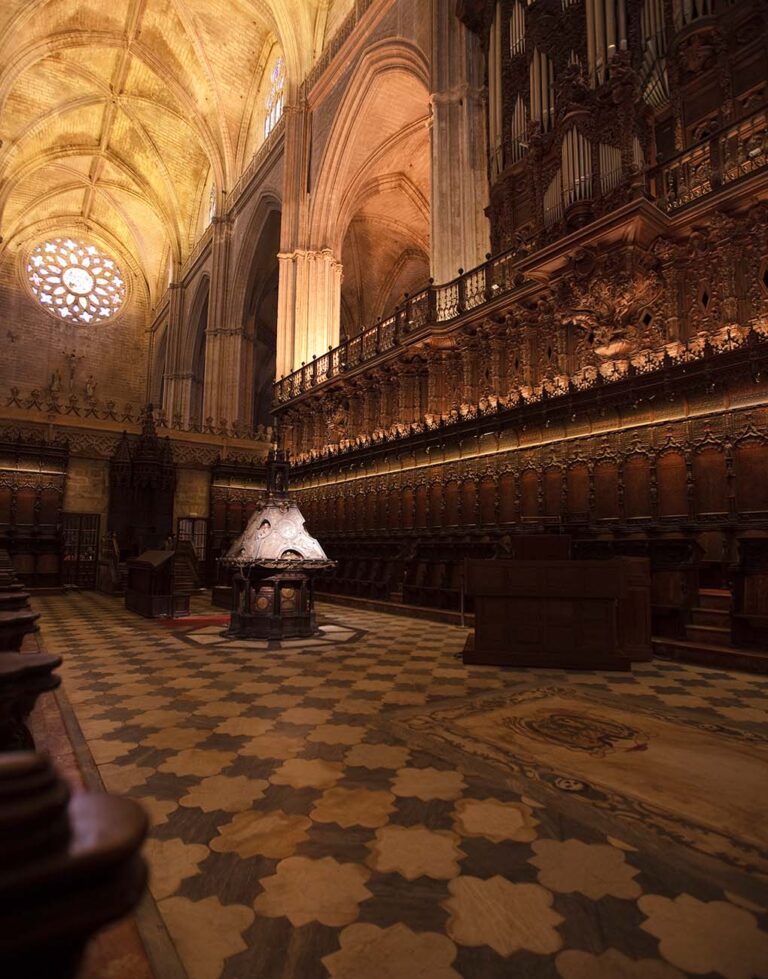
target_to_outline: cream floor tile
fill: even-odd
[[[456,771],[428,768],[403,768],[398,771],[392,785],[392,792],[398,796],[419,798],[424,801],[438,799],[446,801],[456,799],[460,796],[466,784],[461,773]]]
[[[315,822],[333,822],[344,828],[360,825],[371,828],[376,828],[384,825],[394,808],[394,796],[388,791],[334,787],[325,791],[323,795],[315,804],[310,815]]]
[[[365,867],[350,863],[339,863],[330,856],[316,860],[303,857],[289,857],[278,864],[275,875],[261,880],[264,891],[253,903],[257,914],[269,917],[285,917],[297,928],[314,921],[330,927],[340,927],[349,924],[358,918],[360,903],[373,896],[365,885],[371,873]]]
[[[161,840],[150,837],[145,844],[143,852],[149,864],[150,870],[149,888],[156,900],[171,896],[178,888],[182,880],[199,872],[198,865],[209,856],[208,847],[200,844],[186,844],[179,839]]]
[[[446,936],[431,932],[415,933],[401,922],[384,929],[372,924],[351,924],[340,935],[340,950],[324,957],[323,963],[332,979],[429,979],[463,979],[453,966],[457,953],[456,946]]]
[[[271,774],[270,780],[273,784],[290,786],[298,789],[310,787],[315,788],[327,788],[336,784],[344,773],[344,766],[338,763],[330,762],[319,759],[310,760],[296,758],[286,761]]]
[[[180,776],[208,776],[220,773],[231,764],[236,756],[235,751],[224,751],[191,748],[182,750],[166,759],[159,767],[158,771],[171,773]]]
[[[218,979],[224,967],[226,959],[248,948],[242,936],[254,920],[254,912],[250,908],[235,904],[222,905],[217,897],[209,897],[197,902],[181,897],[173,897],[160,902],[159,908],[169,932],[179,952],[189,979]]]
[[[391,825],[377,830],[375,841],[369,845],[371,852],[368,862],[369,866],[383,873],[397,873],[409,881],[425,876],[440,880],[448,880],[457,876],[460,870],[459,862],[465,855],[458,845],[458,837],[450,831],[435,831],[422,826],[409,826]]]
[[[278,810],[266,813],[250,811],[236,814],[230,822],[219,827],[219,835],[214,837],[210,844],[212,850],[223,853],[236,853],[243,859],[258,856],[280,859],[290,856],[295,852],[297,846],[307,838],[307,834],[312,822],[304,816],[287,814]]]
[[[506,957],[519,950],[526,950],[541,955],[556,953],[562,946],[562,939],[557,927],[564,919],[552,909],[552,894],[539,885],[513,883],[497,875],[485,880],[464,875],[453,880],[448,884],[451,897],[442,902],[450,916],[446,928],[448,934],[455,942],[472,947],[488,946],[500,955]]]
[[[179,805],[190,808],[195,807],[205,812],[211,812],[219,810],[236,813],[249,809],[256,800],[263,798],[265,790],[269,787],[269,782],[263,779],[253,779],[246,776],[233,776],[215,775],[205,778],[179,800]]]

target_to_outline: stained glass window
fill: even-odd
[[[107,321],[118,313],[126,298],[126,284],[117,263],[92,243],[71,237],[57,237],[38,244],[30,253],[26,267],[27,278],[31,291],[41,305],[54,316],[63,320],[84,324]]]
[[[270,87],[265,104],[266,110],[266,116],[264,126],[264,138],[266,139],[282,115],[284,100],[284,93],[285,75],[283,57],[279,56],[270,75]]]

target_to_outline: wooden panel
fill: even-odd
[[[505,473],[500,476],[499,483],[499,518],[502,523],[511,523],[515,521],[517,516],[515,508],[515,488],[514,475],[511,473]]]
[[[212,508],[211,512],[212,518],[212,531],[224,531],[226,528],[226,519],[225,504],[224,500],[218,499],[214,499],[212,503]]]
[[[715,447],[709,447],[695,454],[693,461],[694,494],[696,513],[701,514],[722,514],[728,511],[727,487],[727,477],[724,451]]]
[[[688,512],[687,491],[687,479],[685,457],[681,452],[671,451],[662,454],[657,461],[657,475],[659,502],[659,514],[666,517],[677,516],[687,516]]]
[[[742,513],[768,512],[768,463],[768,446],[760,443],[747,443],[736,447],[734,454],[734,460],[736,480],[736,502],[737,510]]]
[[[36,493],[35,489],[27,487],[22,487],[17,490],[16,497],[15,520],[16,526],[24,526],[31,527],[35,522],[35,507]]]
[[[652,518],[651,495],[651,471],[650,460],[645,455],[639,454],[630,455],[625,461],[623,468],[624,502],[624,514],[626,518]]]
[[[374,495],[376,502],[376,523],[375,525],[377,529],[385,529],[388,525],[388,511],[389,497],[384,491],[377,491]]]
[[[0,486],[0,525],[5,524],[9,524],[11,519],[11,511],[12,491],[9,486]]]
[[[465,480],[462,485],[462,508],[461,512],[462,522],[463,526],[470,526],[475,524],[477,520],[477,513],[476,509],[477,497],[477,487],[474,480]]]
[[[39,555],[36,562],[36,573],[39,575],[44,575],[52,577],[58,577],[60,566],[60,557],[58,553],[51,552],[47,552]]]
[[[520,479],[521,509],[521,517],[534,519],[539,516],[538,509],[538,473],[534,470],[529,469],[522,473]]]
[[[543,477],[544,514],[549,517],[560,517],[562,508],[562,497],[563,473],[560,468],[550,468],[545,471]]]
[[[415,524],[416,528],[422,529],[427,527],[427,507],[428,487],[425,483],[417,486],[415,494]]]
[[[480,522],[484,524],[494,524],[496,521],[496,501],[497,485],[495,480],[489,477],[485,477],[480,484]]]
[[[368,492],[365,497],[365,528],[368,530],[374,529],[378,527],[377,510],[377,495],[373,492]]]
[[[431,527],[439,527],[442,525],[443,515],[442,511],[443,505],[443,487],[441,483],[435,482],[429,486],[429,522]]]
[[[445,499],[444,522],[444,526],[454,526],[458,525],[459,519],[459,484],[455,481],[451,481],[445,485]]]
[[[61,494],[55,489],[47,488],[42,490],[40,497],[39,523],[51,528],[55,528],[59,522],[60,516]]]
[[[412,487],[404,487],[401,492],[401,524],[404,529],[412,529],[414,525],[414,493]]]
[[[400,518],[401,508],[400,493],[399,489],[392,489],[388,495],[388,529],[397,529],[400,525]]]
[[[35,557],[31,552],[22,551],[12,554],[12,562],[15,573],[24,579],[34,578],[35,566]]]
[[[594,470],[595,496],[595,510],[597,519],[615,519],[620,516],[619,501],[619,479],[618,466],[615,462],[606,460],[596,463]]]
[[[353,498],[354,514],[353,513],[354,526],[356,530],[362,532],[365,528],[365,498],[363,494],[356,494]]]
[[[568,468],[566,476],[567,484],[567,510],[569,518],[588,519],[589,513],[589,471],[586,463],[576,463]]]

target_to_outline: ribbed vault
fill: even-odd
[[[330,6],[349,6],[348,0],[5,0],[0,7],[0,222],[2,245],[21,243],[40,227],[86,228],[107,241],[119,242],[142,270],[151,297],[158,297],[168,281],[169,260],[177,266],[192,248],[205,220],[211,184],[219,195],[233,186],[260,140],[262,81],[279,50],[284,57],[289,88],[304,76],[323,44],[323,29]]]

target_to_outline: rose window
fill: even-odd
[[[126,285],[118,264],[94,244],[79,239],[58,237],[39,244],[30,253],[26,268],[27,278],[31,291],[41,305],[53,315],[63,320],[86,324],[111,320],[119,311],[126,299]]]

